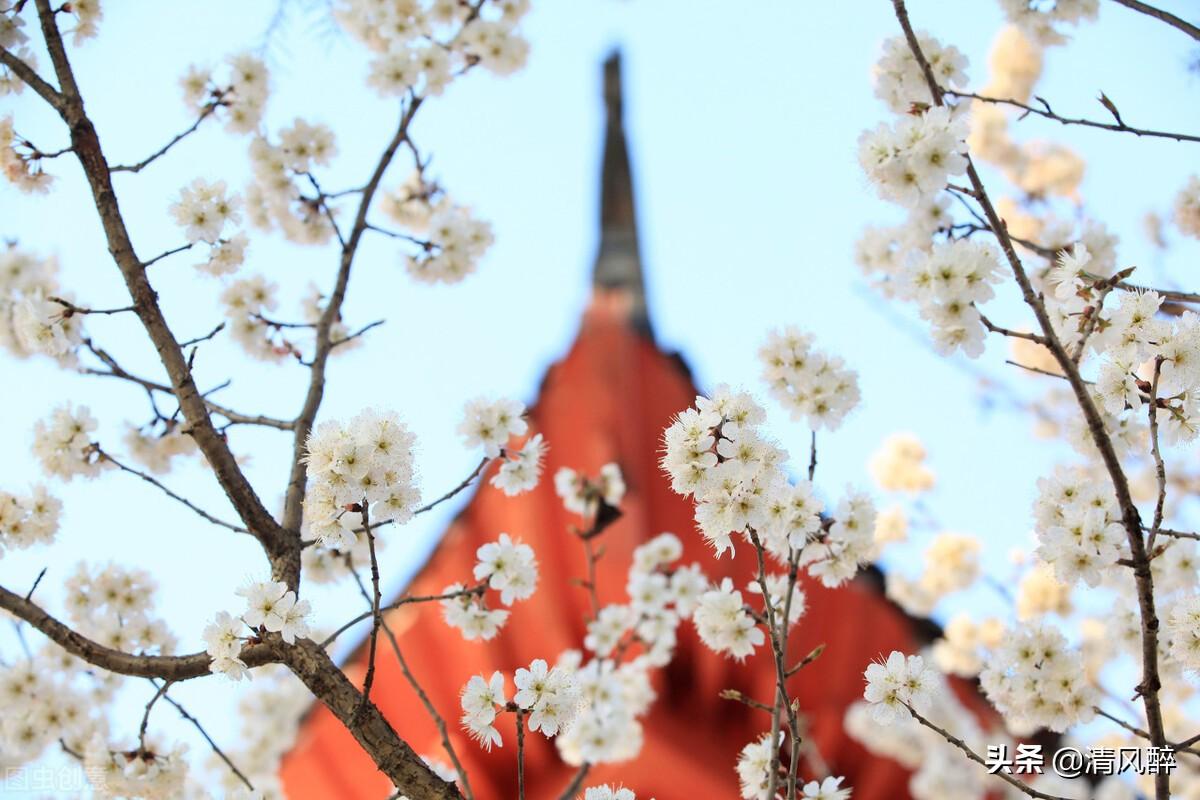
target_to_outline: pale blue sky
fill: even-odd
[[[897,32],[889,3],[540,0],[525,25],[533,49],[527,69],[506,80],[474,74],[422,110],[414,134],[450,194],[493,223],[497,242],[478,273],[461,286],[428,288],[407,279],[392,241],[370,239],[361,252],[345,309],[352,324],[388,318],[361,349],[336,360],[322,416],[348,416],[369,405],[398,409],[420,438],[419,468],[425,493],[434,497],[463,478],[477,460],[453,434],[464,399],[480,393],[509,394],[529,402],[547,365],[567,350],[586,300],[594,246],[601,126],[600,63],[617,43],[625,53],[627,110],[651,313],[663,347],[683,351],[702,388],[724,381],[761,392],[754,352],[769,327],[796,323],[859,371],[864,403],[837,434],[822,436],[818,484],[835,497],[845,483],[867,484],[863,463],[886,433],[909,429],[925,439],[941,481],[931,504],[945,527],[983,536],[990,565],[1026,539],[1033,480],[1048,470],[1058,451],[1032,439],[1026,419],[980,409],[975,378],[958,363],[939,358],[880,313],[851,259],[852,247],[863,225],[896,220],[897,212],[876,199],[856,165],[855,138],[887,115],[873,97],[868,73],[882,39]],[[237,608],[233,589],[265,565],[249,540],[214,529],[127,475],[53,486],[68,508],[57,545],[0,558],[0,584],[24,591],[42,566],[51,567],[37,597],[56,610],[62,582],[78,559],[138,564],[160,580],[159,606],[188,652],[201,648],[200,630],[216,610]],[[107,3],[100,37],[73,53],[86,99],[112,161],[137,161],[190,123],[176,83],[185,66],[257,46],[275,4],[214,0],[204,3]],[[1131,124],[1200,132],[1200,77],[1187,71],[1190,39],[1106,1],[1099,22],[1080,29],[1074,46],[1049,51],[1040,91],[1061,113],[1103,117],[1095,95],[1107,92]],[[299,13],[268,49],[274,87],[267,118],[273,130],[299,115],[334,127],[342,155],[321,177],[326,188],[359,185],[390,134],[396,110],[363,87],[363,56],[359,45]],[[1089,167],[1082,191],[1089,211],[1121,235],[1120,263],[1153,267],[1157,261],[1140,230],[1144,211],[1161,208],[1200,162],[1198,146],[1067,130]],[[127,300],[75,164],[61,158],[57,192],[34,200],[0,186],[0,235],[61,260],[64,280],[87,305],[120,306]],[[0,486],[16,490],[38,476],[29,452],[32,424],[62,398],[89,405],[102,421],[100,441],[116,448],[127,413],[143,422],[145,400],[138,389],[61,371],[45,360],[17,362],[3,356]],[[196,176],[246,183],[245,142],[210,125],[139,176],[117,175],[117,188],[140,255],[147,257],[183,241],[165,209],[180,187]],[[234,345],[222,340],[203,347],[196,368],[202,389],[233,378],[222,400],[239,409],[287,417],[297,410],[307,371],[295,365],[263,366],[246,361]],[[986,53],[1001,16],[992,0],[911,0],[913,22],[967,52],[974,86],[986,78]],[[195,273],[189,253],[155,265],[152,277],[174,330],[184,339],[206,332],[219,320],[216,282]],[[261,236],[253,241],[246,266],[283,284],[285,318],[310,279],[328,287],[336,264],[332,248],[303,249]],[[238,429],[232,441],[268,504],[277,504],[291,441],[283,433]],[[382,565],[394,590],[433,544],[452,508],[389,533]],[[231,685],[216,677],[180,686],[171,694],[197,710],[219,742],[235,736]],[[131,318],[88,320],[91,335],[138,372],[156,375],[154,357]],[[31,94],[0,102],[0,113],[14,112],[18,130],[47,150],[65,146],[65,132]],[[215,512],[230,514],[211,477],[192,463],[164,479]],[[311,591],[321,621],[332,624],[359,610],[356,591]],[[773,431],[799,460],[806,455],[807,432],[773,411]],[[1027,390],[1028,380],[1005,370],[1003,343],[996,343],[973,365]],[[1011,285],[992,317],[1014,325],[1025,321]],[[1056,137],[1065,132],[1054,124],[1029,119],[1016,128],[1020,137]],[[135,685],[125,713],[132,736],[149,686]],[[1188,274],[1200,247],[1173,250],[1174,274]],[[1184,14],[1195,4],[1163,0],[1160,5]],[[392,185],[408,172],[403,164],[389,175]]]

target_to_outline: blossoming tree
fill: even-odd
[[[833,503],[816,484],[817,435],[835,431],[860,400],[856,373],[798,329],[767,332],[759,354],[767,394],[812,431],[812,450],[794,463],[768,434],[763,406],[747,391],[719,387],[682,410],[663,434],[661,465],[674,490],[694,502],[697,533],[661,533],[634,552],[626,603],[601,605],[590,582],[592,607],[581,648],[469,679],[457,710],[425,706],[442,731],[443,754],[417,754],[371,702],[379,638],[390,639],[376,548],[382,535],[462,492],[491,467],[493,485],[511,497],[537,486],[547,442],[528,431],[520,402],[482,398],[467,404],[459,431],[480,464],[461,484],[425,503],[415,475],[414,436],[396,411],[365,410],[350,419],[318,421],[330,359],[365,342],[372,325],[350,326],[341,313],[363,239],[371,235],[396,239],[414,280],[455,284],[470,275],[491,243],[492,232],[427,175],[428,160],[410,134],[414,117],[452,82],[479,68],[505,75],[521,67],[528,49],[518,30],[528,0],[338,0],[334,16],[371,53],[367,84],[399,108],[399,121],[369,174],[355,189],[328,191],[321,176],[338,154],[332,130],[302,119],[275,131],[263,121],[271,81],[261,60],[237,54],[218,71],[189,67],[180,81],[195,124],[137,163],[110,162],[74,76],[72,52],[99,32],[98,1],[0,0],[0,94],[32,92],[59,116],[70,144],[52,152],[21,136],[12,117],[0,118],[0,159],[6,179],[28,193],[52,191],[56,159],[75,158],[84,172],[113,263],[129,292],[128,306],[97,309],[58,284],[54,262],[15,244],[0,255],[0,344],[15,357],[39,356],[141,387],[155,411],[150,426],[131,427],[121,454],[93,439],[96,421],[83,405],[60,406],[36,427],[35,457],[47,476],[66,481],[118,471],[136,476],[209,523],[250,536],[260,544],[269,572],[212,613],[203,651],[179,655],[168,622],[155,616],[153,580],[139,569],[81,567],[68,581],[66,611],[52,615],[27,592],[0,586],[0,608],[39,635],[36,653],[0,667],[0,742],[5,763],[34,761],[53,745],[85,764],[98,794],[144,797],[274,796],[278,749],[263,741],[230,755],[210,740],[219,777],[204,775],[176,747],[147,736],[147,721],[160,700],[201,724],[168,695],[173,685],[218,673],[233,681],[257,674],[280,692],[251,711],[285,727],[311,696],[330,709],[404,797],[473,798],[469,777],[444,731],[455,716],[484,749],[504,744],[494,722],[503,713],[516,717],[517,797],[524,798],[523,737],[552,737],[565,761],[581,768],[562,796],[632,800],[635,787],[583,786],[588,766],[637,756],[641,718],[653,703],[652,674],[672,660],[678,627],[688,621],[712,651],[740,661],[760,649],[771,654],[776,677],[772,697],[731,697],[764,713],[763,736],[745,745],[736,767],[744,798],[848,798],[840,776],[801,779],[804,724],[788,683],[822,652],[787,664],[789,634],[805,615],[801,575],[837,587],[904,534],[911,508],[877,512],[868,492],[851,489]],[[1011,620],[954,617],[927,654],[885,654],[865,671],[864,702],[847,712],[846,727],[872,750],[914,767],[914,797],[1080,797],[1076,783],[986,769],[983,747],[1003,735],[1010,744],[1041,729],[1068,733],[1100,716],[1179,765],[1143,779],[1156,800],[1200,788],[1196,727],[1181,707],[1192,693],[1186,673],[1200,667],[1200,609],[1194,532],[1172,528],[1173,494],[1186,490],[1187,467],[1169,467],[1164,448],[1191,443],[1200,431],[1200,319],[1190,309],[1200,295],[1142,287],[1101,221],[1058,219],[1046,198],[1073,197],[1083,168],[1067,146],[1020,143],[1009,132],[1016,113],[1128,135],[1200,142],[1200,136],[1130,126],[1106,97],[1106,119],[1063,118],[1033,92],[1045,53],[1098,13],[1098,0],[1000,0],[1010,24],[999,36],[988,84],[972,92],[961,52],[914,28],[902,0],[891,0],[899,34],[884,44],[874,88],[893,116],[859,139],[859,161],[881,196],[907,210],[905,223],[865,231],[857,260],[886,297],[916,306],[939,353],[979,356],[991,336],[1011,339],[1014,363],[1056,386],[1038,407],[1046,426],[1076,446],[1079,459],[1040,479],[1033,515],[1039,545],[1016,587]],[[137,250],[113,185],[112,174],[145,170],[201,126],[218,124],[245,140],[254,178],[241,192],[202,176],[181,188],[170,210],[184,243],[154,256]],[[511,607],[537,591],[538,555],[516,535],[480,547],[474,572],[435,596],[401,598],[396,604],[438,603],[446,623],[468,639],[502,637]],[[252,359],[301,361],[310,377],[298,415],[284,420],[230,408],[198,390],[192,367],[197,346],[226,331]],[[249,229],[333,252],[332,286],[311,293],[296,317],[277,315],[276,286],[248,270]],[[185,253],[218,285],[226,320],[210,334],[181,342],[165,316],[154,287],[154,264]],[[948,532],[933,538],[919,579],[888,575],[888,595],[916,615],[980,579],[977,541]],[[594,476],[563,469],[553,479],[593,569],[605,529],[617,517],[626,487],[615,464]],[[232,426],[262,426],[291,436],[287,492],[279,514],[267,509],[229,444]],[[0,552],[53,544],[61,504],[40,485],[24,494],[0,492]],[[87,333],[89,316],[134,315],[158,354],[165,380],[138,375]],[[919,440],[897,435],[869,462],[878,486],[917,497],[933,484]],[[238,516],[220,519],[160,480],[177,457],[200,453]],[[306,583],[349,581],[367,610],[324,637],[311,630]],[[757,578],[746,587],[709,579],[697,565],[680,565],[680,535],[700,535],[723,557],[752,559]],[[1071,588],[1079,583],[1112,594],[1119,610],[1076,638],[1044,617],[1067,609]],[[154,684],[139,731],[115,730],[103,711],[122,675]],[[945,688],[944,674],[975,677],[1009,730],[990,737]],[[367,673],[352,680],[330,656],[327,647],[358,623],[369,623]],[[1189,176],[1174,201],[1173,222],[1182,234],[1200,238],[1200,176]],[[994,323],[983,306],[1003,291],[1020,296],[1034,324],[1025,329]],[[1124,652],[1134,654],[1141,673],[1134,687],[1109,687],[1104,666]],[[1136,0],[1112,0],[1199,40],[1196,25]],[[976,160],[993,164],[1022,200],[1001,199],[980,177]],[[1134,695],[1138,710],[1108,710],[1106,693]],[[1098,790],[1106,798],[1132,796],[1129,784],[1110,778]],[[1133,478],[1150,473],[1148,494]]]

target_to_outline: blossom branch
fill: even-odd
[[[1152,743],[1158,748],[1166,744],[1159,693],[1161,682],[1158,671],[1158,638],[1159,620],[1156,612],[1150,563],[1143,539],[1139,513],[1133,501],[1128,482],[1099,412],[1075,364],[1057,336],[1045,306],[1036,293],[1003,223],[990,200],[980,177],[968,153],[966,171],[977,200],[1009,263],[1025,302],[1035,314],[1044,337],[1043,343],[1055,358],[1069,383],[1113,485],[1130,548],[1141,616],[1143,677],[1137,691],[1143,699]],[[911,51],[925,77],[934,105],[944,105],[942,92],[910,22],[904,0],[892,0],[896,16]],[[1164,772],[1155,776],[1155,800],[1169,800],[1170,776]]]
[[[340,264],[333,292],[319,319],[316,331],[316,350],[310,367],[311,373],[310,382],[303,406],[295,421],[292,463],[285,499],[283,527],[294,541],[289,553],[286,574],[289,585],[298,584],[300,564],[299,530],[303,514],[302,503],[304,495],[306,471],[303,459],[307,440],[324,395],[326,366],[332,347],[331,332],[334,322],[339,318],[358,246],[366,229],[368,211],[383,178],[402,142],[407,139],[409,127],[422,102],[422,97],[411,96],[405,106],[395,133],[378,161],[371,177],[363,187],[354,222],[341,253]]]
[[[216,431],[203,398],[198,391],[182,350],[170,329],[140,260],[137,256],[117,201],[110,170],[94,125],[88,116],[49,0],[35,0],[42,34],[61,89],[61,104],[52,103],[70,130],[71,145],[88,181],[111,255],[118,266],[138,315],[165,368],[197,445],[212,467],[223,489],[249,531],[259,540],[271,559],[274,572],[279,572],[286,554],[286,544],[279,525],[267,510],[237,462],[224,437]]]
[[[178,682],[211,674],[209,670],[210,656],[204,652],[181,656],[136,655],[113,649],[89,639],[58,620],[36,604],[0,586],[0,607],[27,623],[70,653],[92,665],[114,673],[138,677],[156,678]],[[240,657],[250,668],[277,661],[274,653],[266,644],[244,645]]]

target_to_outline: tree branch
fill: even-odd
[[[1161,682],[1158,672],[1158,620],[1153,593],[1153,581],[1138,510],[1132,498],[1128,482],[1101,416],[1075,364],[1057,336],[1045,307],[1035,292],[1006,228],[991,202],[971,158],[967,155],[967,174],[975,196],[1009,263],[1025,302],[1035,314],[1044,337],[1044,344],[1058,362],[1083,414],[1090,433],[1112,482],[1131,552],[1142,626],[1142,651],[1143,675],[1139,690],[1143,700],[1152,743],[1158,748],[1166,744],[1159,694]],[[904,0],[892,0],[896,16],[911,50],[923,73],[935,105],[944,105],[940,87],[910,23]],[[1169,775],[1164,772],[1154,777],[1156,800],[1169,800]]]
[[[177,682],[209,675],[210,656],[204,652],[183,656],[134,655],[107,647],[84,636],[56,619],[38,605],[0,586],[0,608],[23,620],[70,653],[92,665],[118,674],[167,680]],[[259,644],[243,646],[240,658],[251,668],[278,660],[268,646]]]
[[[1200,28],[1170,13],[1149,5],[1139,0],[1114,0],[1114,2],[1141,13],[1159,20],[1178,29],[1200,42]]]

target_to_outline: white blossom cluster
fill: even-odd
[[[882,54],[873,66],[874,90],[876,97],[885,103],[890,110],[899,114],[909,113],[915,106],[930,105],[930,95],[927,81],[904,36],[896,36],[885,40],[882,46]],[[967,59],[954,45],[944,45],[924,31],[917,33],[918,42],[940,86],[944,89],[962,88],[967,82]]]
[[[813,348],[813,337],[789,326],[781,331],[771,331],[757,354],[763,369],[762,376],[773,398],[789,411],[793,420],[806,419],[811,429],[837,429],[847,414],[858,405],[861,398],[856,373],[845,367],[844,361],[838,356],[829,356]]]
[[[770,769],[773,758],[782,743],[784,735],[782,731],[774,739],[770,733],[766,733],[743,747],[739,753],[736,768],[739,780],[741,798],[745,800],[770,800],[769,794]]]
[[[226,129],[233,133],[246,134],[257,131],[262,120],[269,94],[269,75],[265,63],[259,58],[249,53],[232,55],[227,61],[227,77],[218,83],[210,69],[196,65],[190,66],[179,81],[187,108],[199,115],[211,106],[225,119]]]
[[[943,531],[933,539],[924,554],[924,568],[918,579],[912,580],[894,570],[888,572],[886,578],[886,592],[888,597],[912,614],[924,617],[930,616],[936,604],[946,595],[968,588],[980,574],[979,554],[982,544],[973,536]]]
[[[15,52],[16,56],[32,68],[37,69],[37,59],[35,53],[29,44],[29,38],[23,29],[26,23],[17,13],[16,4],[10,0],[5,0],[0,6],[0,46]],[[0,65],[0,97],[21,93],[25,86],[24,82],[11,70],[6,65]]]
[[[30,145],[16,135],[12,114],[0,118],[0,172],[8,182],[25,194],[42,194],[49,191],[54,181],[53,176],[46,172],[41,158]],[[2,30],[7,18],[0,14],[0,43],[5,39]],[[4,95],[3,85],[5,80],[0,76],[0,96]]]
[[[907,785],[908,793],[916,800],[984,800],[988,797],[1004,796],[1005,784],[963,757],[962,753],[938,734],[921,725],[901,706],[888,724],[880,724],[874,712],[876,704],[859,702],[851,705],[844,716],[844,726],[847,733],[865,746],[870,754],[876,757],[893,759],[912,772]],[[927,698],[928,706],[917,713],[946,730],[951,731],[976,752],[984,753],[988,744],[1007,744],[1011,753],[1015,745],[1004,731],[992,729],[984,731],[973,714],[961,705],[937,673],[925,666],[922,673],[936,687]],[[1055,792],[1055,796],[1068,797],[1072,795]],[[901,657],[906,670],[908,660]]]
[[[1033,2],[1029,0],[999,0],[1001,8],[1009,22],[1017,26],[1025,33],[1036,41],[1044,45],[1064,44],[1069,39],[1060,29],[1067,26],[1076,26],[1082,22],[1096,19],[1099,11],[1099,0],[1056,0],[1052,3]]]
[[[765,641],[765,635],[744,603],[741,592],[735,589],[731,579],[725,577],[720,585],[707,591],[701,596],[693,618],[699,635],[704,644],[715,651],[725,653],[741,662]]]
[[[510,497],[519,495],[536,487],[541,477],[542,461],[548,448],[540,433],[528,438],[518,451],[502,460],[496,475],[490,480],[492,485]]]
[[[112,563],[96,570],[80,563],[65,583],[65,605],[72,627],[81,634],[109,648],[125,652],[170,655],[176,647],[176,639],[163,621],[154,617],[152,612],[157,586],[150,574],[140,569],[128,569]]]
[[[93,680],[87,673],[87,665],[52,642],[46,642],[31,653],[29,658],[13,660],[0,666],[0,700],[5,710],[0,722],[0,762],[7,767],[15,767],[35,760],[53,746],[57,748],[60,741],[76,752],[83,752],[96,733],[107,733],[107,720],[96,712],[111,698],[116,684],[115,676],[108,674]]]
[[[584,654],[574,651],[563,654],[559,664],[572,665],[581,688],[582,704],[572,729],[556,741],[561,757],[571,765],[623,762],[636,756],[641,749],[643,738],[641,720],[654,698],[650,670],[668,664],[676,647],[678,626],[695,612],[700,595],[708,584],[697,563],[681,567],[674,566],[683,554],[682,543],[673,533],[665,532],[636,547],[628,575],[626,603],[604,605],[588,624],[583,646],[595,656],[582,665]],[[634,657],[622,660],[629,653]]]
[[[96,430],[98,424],[86,406],[74,406],[67,404],[54,410],[48,419],[35,421],[33,452],[47,475],[71,481],[76,475],[91,478],[99,475],[103,464],[95,455],[91,434]]]
[[[182,427],[177,421],[167,420],[163,423],[161,432],[157,432],[152,425],[148,430],[131,424],[127,426],[123,441],[129,455],[141,464],[152,474],[164,474],[170,471],[172,463],[177,457],[195,454],[197,450],[194,438],[182,431]]]
[[[672,479],[672,488],[682,495],[695,497],[697,526],[719,555],[733,548],[733,535],[759,536],[766,552],[785,562],[791,549],[799,552],[799,564],[807,564],[809,573],[831,587],[851,578],[860,564],[870,559],[876,510],[867,495],[853,492],[840,502],[831,520],[822,519],[823,504],[815,496],[812,484],[806,480],[790,481],[783,469],[787,454],[756,431],[766,414],[749,395],[720,388],[710,398],[698,397],[694,408],[683,411],[665,431],[662,465]]]
[[[45,486],[37,485],[25,494],[17,495],[0,489],[0,557],[7,550],[22,550],[38,544],[51,543],[58,531],[62,505],[61,501],[50,495]]]
[[[213,622],[206,626],[202,634],[206,644],[206,651],[212,659],[209,666],[211,672],[223,674],[235,681],[249,674],[246,664],[240,658],[242,647],[248,636],[243,635],[243,629],[248,626],[252,631],[278,633],[285,643],[292,644],[297,638],[309,635],[308,619],[312,610],[308,600],[297,600],[296,594],[283,582],[262,581],[250,583],[238,589],[237,594],[246,598],[246,607],[240,618],[235,618],[225,611],[218,612]]]
[[[909,714],[906,705],[918,713],[928,710],[934,694],[941,689],[938,677],[935,672],[926,666],[922,657],[918,655],[906,655],[898,651],[892,651],[885,661],[870,663],[864,674],[866,685],[864,696],[877,723],[888,724],[898,716],[905,717]]]
[[[496,671],[487,680],[481,675],[473,676],[461,691],[462,725],[488,751],[495,745],[502,746],[501,736],[493,725],[499,713],[511,709],[526,713],[528,730],[539,731],[549,739],[569,729],[575,717],[580,701],[580,688],[571,669],[558,666],[551,668],[543,659],[535,659],[528,669],[519,667],[514,676],[516,692],[510,704],[506,694],[504,674]]]
[[[312,198],[305,195],[300,182],[309,180],[313,169],[318,166],[328,166],[338,150],[333,132],[328,126],[296,119],[291,126],[280,130],[277,143],[272,144],[265,132],[255,136],[248,147],[254,178],[246,189],[247,216],[251,225],[262,231],[280,230],[288,241],[300,244],[317,245],[329,242],[335,233],[324,198]]]
[[[510,437],[524,435],[529,428],[524,418],[526,410],[524,404],[510,399],[491,400],[484,398],[476,398],[465,404],[463,421],[458,425],[458,432],[462,437],[467,448],[482,447],[488,458],[498,458],[509,442]]]
[[[1094,481],[1086,470],[1061,468],[1051,477],[1038,479],[1038,496],[1033,509],[1035,528],[1040,543],[1036,554],[1042,561],[1053,566],[1056,578],[1070,586],[1080,580],[1092,587],[1099,585],[1107,568],[1115,564],[1127,547],[1124,530],[1120,522],[1121,516],[1110,487],[1105,483]]]
[[[441,602],[443,617],[447,624],[458,630],[465,640],[492,639],[506,623],[510,612],[504,609],[491,609],[486,604],[482,588],[489,588],[500,593],[500,600],[506,607],[533,596],[538,580],[538,567],[534,550],[528,545],[514,540],[506,533],[501,533],[496,542],[490,542],[479,547],[476,554],[478,560],[472,573],[479,589],[471,592],[459,582],[445,587],[442,594],[447,596]]]
[[[75,348],[82,342],[82,327],[80,315],[66,313],[67,307],[48,298],[55,297],[70,301],[70,293],[60,288],[57,277],[58,265],[54,258],[39,259],[29,252],[15,245],[0,249],[0,347],[16,358],[25,358],[38,353],[57,359],[62,366],[73,365]]]
[[[1010,729],[1016,733],[1031,732],[1042,726],[1060,732],[1073,725],[1090,721],[1099,699],[1098,691],[1088,682],[1086,671],[1082,669],[1080,653],[1069,646],[1063,634],[1055,628],[1042,624],[1036,624],[1009,631],[980,673],[981,684],[988,699],[1003,715]]]
[[[874,129],[863,133],[859,140],[859,163],[882,198],[910,209],[915,208],[943,190],[951,177],[964,174],[967,165],[965,140],[967,132],[965,119],[944,107],[932,107],[918,115],[901,117],[893,124],[882,123]]]
[[[83,754],[85,771],[97,798],[142,798],[146,800],[170,800],[182,796],[189,769],[186,745],[177,744],[170,751],[162,752],[151,746],[116,746],[97,736]]]
[[[554,480],[556,493],[562,500],[566,510],[584,517],[591,517],[595,515],[601,503],[614,508],[619,506],[625,495],[627,488],[619,465],[614,462],[603,464],[595,478],[590,477],[569,467],[562,467],[555,473]]]
[[[265,320],[270,312],[278,308],[278,286],[260,274],[231,281],[224,287],[219,297],[226,320],[226,330],[248,355],[262,361],[279,361],[296,351],[295,346],[285,340],[276,342],[273,329]]]
[[[383,96],[400,96],[411,93],[422,96],[439,96],[454,78],[475,63],[498,75],[509,75],[524,65],[529,47],[516,29],[529,8],[529,0],[498,0],[476,4],[477,11],[454,0],[418,0],[402,3],[381,3],[374,0],[340,0],[335,9],[335,17],[349,33],[367,45],[373,53],[368,84]]]
[[[443,200],[431,209],[427,226],[427,238],[417,253],[406,256],[405,263],[408,273],[420,282],[454,284],[476,271],[479,262],[494,242],[491,224],[475,217],[467,207],[450,204],[449,200]]]
[[[603,784],[598,786],[586,788],[583,796],[583,800],[636,800],[636,795],[632,790],[622,787],[613,787],[607,784]]]
[[[870,458],[867,465],[869,474],[882,490],[920,493],[932,489],[936,481],[935,475],[924,463],[927,455],[924,446],[916,435],[902,432],[890,435],[882,443],[880,447]]]
[[[334,421],[322,422],[308,438],[306,460],[310,485],[304,499],[304,513],[309,522],[309,531],[323,544],[345,550],[353,546],[363,522],[362,513],[365,508],[372,523],[391,522],[402,525],[412,517],[421,496],[415,482],[413,451],[415,437],[394,412],[363,410],[346,424]]]

